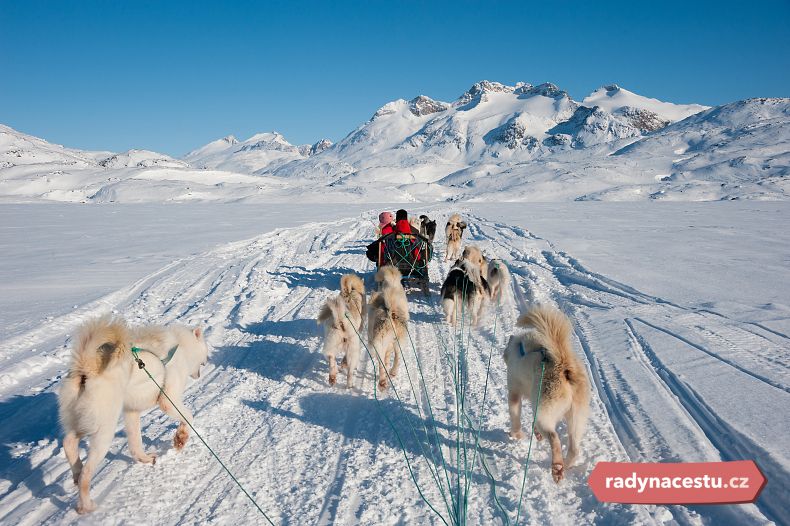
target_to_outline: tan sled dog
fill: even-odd
[[[406,295],[401,283],[401,273],[395,266],[383,266],[376,274],[375,279],[379,286],[379,290],[371,295],[368,311],[368,339],[370,351],[377,354],[379,366],[378,375],[378,384],[381,389],[386,389],[389,377],[395,377],[398,370],[400,358],[400,346],[408,344],[408,332],[407,325],[409,320],[408,303]],[[392,355],[393,365],[389,372],[386,371]]]
[[[488,274],[487,279],[490,290],[490,294],[492,302],[497,303],[506,297],[510,289],[510,274],[507,266],[504,261],[497,259],[492,259],[488,264]]]
[[[341,277],[340,285],[342,290],[337,297],[329,299],[320,310],[317,321],[324,326],[324,353],[329,365],[329,374],[328,381],[331,386],[336,383],[337,371],[336,356],[342,352],[344,356],[341,366],[347,368],[347,388],[353,387],[354,375],[359,363],[360,355],[360,340],[365,310],[365,290],[363,280],[355,274],[348,274]]]
[[[64,451],[71,468],[74,481],[79,486],[78,513],[92,512],[96,507],[89,494],[91,477],[110,447],[120,414],[124,412],[127,435],[132,456],[139,462],[154,463],[155,455],[147,454],[143,451],[139,417],[140,413],[158,404],[166,413],[181,422],[174,438],[175,448],[182,448],[188,437],[187,427],[183,419],[146,374],[134,363],[131,351],[132,344],[145,349],[139,353],[148,370],[190,422],[193,416],[183,405],[181,399],[187,376],[199,377],[199,367],[205,362],[208,352],[200,329],[189,329],[183,326],[128,328],[122,320],[104,317],[88,322],[81,327],[75,340],[72,362],[58,394],[60,421],[65,433],[63,443]],[[86,437],[90,439],[89,453],[84,466],[79,457],[79,441]]]
[[[449,219],[445,229],[447,243],[445,260],[449,260],[452,261],[458,259],[461,255],[461,240],[464,230],[467,226],[465,222],[461,220],[461,216],[458,214],[452,214]]]
[[[532,403],[533,415],[537,411],[535,435],[539,441],[545,433],[552,449],[552,475],[556,483],[564,478],[564,468],[572,466],[576,459],[589,414],[590,396],[590,384],[583,364],[572,350],[570,336],[572,328],[567,317],[558,310],[545,307],[537,307],[530,310],[519,318],[516,325],[531,329],[523,333],[511,336],[504,353],[507,370],[508,400],[511,424],[511,438],[518,439],[525,437],[521,427],[521,411],[522,397],[527,397]],[[562,418],[567,420],[568,432],[567,457],[563,460],[561,444],[555,427]],[[546,361],[539,404],[536,408],[542,360]]]

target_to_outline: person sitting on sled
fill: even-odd
[[[413,234],[420,235],[419,230],[414,227],[409,223],[407,211],[403,209],[401,209],[396,212],[396,217],[395,232],[405,234]]]
[[[388,211],[386,211],[379,214],[379,224],[376,230],[377,237],[381,237],[394,232],[394,219],[392,213]]]

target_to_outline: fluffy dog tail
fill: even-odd
[[[517,320],[518,326],[534,329],[540,335],[541,343],[546,350],[548,357],[556,367],[564,368],[565,378],[574,386],[584,384],[585,388],[589,384],[586,373],[581,362],[572,350],[570,337],[572,330],[570,322],[566,316],[558,310],[543,306],[531,309]]]
[[[87,379],[96,377],[122,357],[128,349],[129,336],[127,326],[123,320],[105,316],[87,322],[80,329],[76,337],[76,341],[73,351],[72,364],[69,375]]]
[[[108,408],[116,407],[120,412],[120,398],[115,397],[125,389],[120,384],[112,393],[101,395],[102,384],[92,381],[108,369],[112,368],[121,361],[128,349],[129,335],[124,321],[106,316],[87,322],[81,327],[74,340],[71,365],[67,376],[63,379],[58,395],[60,422],[66,432],[73,432],[80,436],[90,435],[96,431],[98,423]],[[103,398],[97,411],[96,396],[108,396],[113,399]]]
[[[365,291],[364,283],[362,278],[355,274],[347,274],[342,276],[340,282],[341,290],[344,295],[348,295],[355,291],[364,297]]]
[[[488,279],[489,283],[498,277],[499,288],[498,293],[500,300],[505,299],[509,295],[511,288],[511,276],[508,268],[504,261],[500,259],[494,259],[489,262]]]
[[[570,322],[566,316],[558,310],[543,306],[532,308],[517,319],[516,326],[533,329],[538,333],[540,343],[546,350],[549,359],[557,366],[566,364],[573,357],[570,342],[570,335],[572,330]]]
[[[329,321],[335,329],[345,330],[345,326],[344,324],[346,312],[346,307],[344,301],[339,296],[334,298],[330,299],[324,304],[319,312],[317,320],[318,324],[325,324]]]

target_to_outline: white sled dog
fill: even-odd
[[[503,260],[497,259],[492,259],[488,264],[487,282],[490,288],[490,296],[492,301],[498,302],[505,298],[510,288],[510,275],[508,267]]]
[[[445,229],[447,243],[446,250],[445,260],[455,260],[459,258],[461,254],[461,240],[463,232],[467,225],[461,218],[460,214],[454,214],[450,216]]]
[[[319,313],[317,321],[324,326],[324,353],[329,365],[329,372],[328,383],[333,386],[336,382],[337,374],[336,356],[341,352],[345,355],[340,366],[347,369],[347,388],[353,388],[354,376],[360,360],[360,340],[365,310],[366,310],[364,281],[356,274],[348,274],[341,277],[340,284],[341,291],[338,296],[330,299],[324,304]]]
[[[385,266],[380,268],[375,277],[376,282],[379,283],[379,290],[371,295],[368,311],[368,337],[369,347],[378,355],[378,384],[381,389],[386,389],[388,382],[388,378],[396,376],[398,370],[400,358],[400,346],[408,343],[408,332],[407,325],[409,320],[408,303],[406,294],[401,283],[401,273],[395,266]],[[390,361],[392,355],[393,364],[387,373],[387,366]]]
[[[590,385],[584,366],[571,348],[570,334],[572,329],[568,318],[558,310],[546,307],[537,307],[531,309],[517,320],[517,326],[532,329],[510,337],[504,353],[504,358],[507,365],[508,402],[511,424],[511,438],[518,439],[525,437],[521,427],[522,396],[531,400],[533,415],[537,411],[535,435],[539,441],[546,435],[552,451],[552,476],[556,483],[564,478],[565,467],[572,466],[577,457],[589,414],[590,398]],[[562,418],[567,420],[568,432],[567,455],[563,461],[562,449],[556,427]],[[539,406],[536,407],[542,360],[546,361]]]
[[[447,323],[451,326],[456,326],[458,316],[462,314],[470,316],[472,327],[477,325],[484,306],[484,300],[489,294],[489,287],[478,266],[468,259],[459,259],[451,269],[441,288],[441,302]]]
[[[181,419],[144,372],[139,370],[132,357],[131,347],[147,345],[150,351],[139,352],[147,368],[190,421],[192,416],[180,402],[187,374],[198,377],[200,365],[206,361],[207,351],[200,329],[190,330],[184,327],[162,328],[148,328],[133,330],[127,327],[124,321],[105,316],[85,323],[80,329],[75,339],[71,365],[58,394],[60,422],[64,430],[63,448],[71,469],[74,482],[79,486],[78,513],[89,513],[97,507],[89,495],[90,482],[99,462],[104,458],[112,442],[120,413],[124,412],[128,439],[132,456],[140,462],[153,463],[156,455],[146,454],[142,447],[139,413],[159,403],[165,412],[177,419]],[[82,438],[90,438],[90,448],[84,465],[79,457],[79,443]],[[182,421],[174,441],[177,448],[183,447],[188,435]],[[166,365],[160,360],[171,354],[166,346],[170,344],[179,346]]]

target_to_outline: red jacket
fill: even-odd
[[[413,233],[412,231],[412,227],[408,220],[403,219],[396,222],[395,231],[398,233],[409,234]]]
[[[384,236],[393,232],[394,230],[392,225],[390,224],[386,224],[381,230],[381,236]]]

